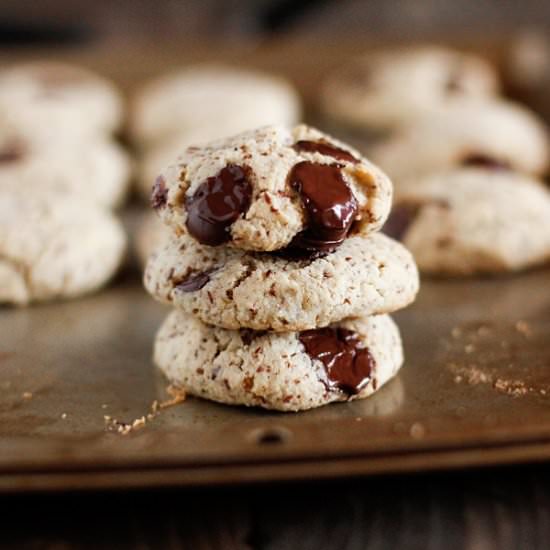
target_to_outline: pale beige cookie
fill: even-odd
[[[123,102],[120,94],[113,84],[102,77],[84,68],[48,61],[42,61],[15,65],[0,70],[0,123],[3,132],[7,128],[28,138],[41,143],[60,137],[69,137],[73,139],[86,139],[112,133],[119,129],[123,118]]]
[[[498,90],[498,81],[495,69],[486,61],[474,55],[434,46],[410,47],[395,50],[366,54],[353,60],[333,72],[325,82],[321,92],[321,107],[326,114],[334,119],[353,126],[381,129],[393,128],[468,97],[485,97],[494,95]]]
[[[494,273],[519,270],[550,260],[550,193],[544,185],[526,176],[500,169],[480,168],[457,169],[433,175],[401,187],[384,232],[401,240],[411,250],[421,271],[435,274],[468,275],[480,273]]]
[[[94,203],[111,208],[121,205],[127,194],[131,171],[129,158],[122,148],[114,142],[101,139],[93,139],[85,142],[66,140],[57,140],[41,145],[20,138],[0,144],[0,191],[21,190],[29,194],[39,191],[74,194]]]
[[[123,258],[126,240],[122,227],[109,211],[87,201],[57,193],[15,191],[0,191],[0,303],[23,305],[35,301],[72,297],[93,291],[104,285],[116,272]]]
[[[392,183],[381,170],[348,146],[308,126],[302,125],[291,130],[278,126],[265,127],[212,143],[203,147],[191,147],[157,179],[152,195],[152,204],[166,223],[181,232],[188,233],[200,243],[213,246],[223,244],[246,250],[273,251],[289,246],[310,249],[332,249],[345,239],[352,226],[357,231],[365,234],[378,230],[384,222],[391,206]]]
[[[500,164],[528,174],[542,174],[547,170],[550,158],[550,145],[547,129],[542,121],[526,108],[512,102],[491,100],[493,101],[463,101],[403,128],[386,141],[368,150],[369,154],[391,177],[396,186],[401,182],[456,166],[472,164]]]
[[[144,86],[135,98],[132,111],[131,128],[134,138],[138,143],[150,145],[161,140],[205,128],[209,129],[218,138],[269,124],[293,125],[301,119],[300,101],[297,93],[290,83],[283,79],[256,71],[239,69],[220,65],[203,64],[193,66],[159,78]]]
[[[403,352],[398,328],[389,316],[380,316],[344,321],[328,328],[302,333],[256,333],[252,331],[232,331],[208,326],[188,314],[175,311],[169,315],[157,335],[154,352],[154,360],[171,382],[180,386],[189,394],[227,404],[253,406],[284,411],[306,410],[333,402],[360,399],[370,396],[396,374],[403,362]],[[317,354],[321,350],[325,352],[323,362]]]
[[[145,272],[144,281],[147,290],[157,299],[196,316],[206,323],[230,329],[245,327],[257,330],[290,331],[322,327],[349,317],[388,313],[405,307],[414,300],[419,284],[416,266],[410,254],[402,245],[376,232],[370,236],[351,236],[334,252],[316,259],[290,259],[273,254],[249,253],[226,247],[205,247],[186,236],[171,238],[164,248],[157,250],[150,259]]]

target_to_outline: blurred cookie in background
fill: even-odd
[[[382,231],[403,242],[413,255],[421,272],[438,275],[462,276],[486,273],[493,274],[524,269],[550,260],[550,193],[542,183],[525,175],[490,167],[463,167],[403,183],[397,190],[393,210]]]
[[[134,239],[133,246],[135,254],[141,267],[144,268],[148,259],[153,253],[157,249],[161,248],[168,240],[171,233],[169,229],[154,212],[147,212],[142,215],[133,235]]]
[[[476,101],[471,100],[459,102],[407,125],[390,137],[368,149],[368,156],[388,173],[397,187],[404,181],[411,183],[414,179],[455,166],[466,165],[489,165],[512,169],[536,176],[544,174],[548,169],[550,158],[550,144],[548,132],[544,123],[526,107],[505,100]]]
[[[62,63],[47,61],[38,61],[14,65],[0,70],[0,128],[18,133],[38,143],[43,143],[54,139],[68,137],[74,140],[84,140],[112,134],[119,130],[123,121],[124,109],[123,100],[117,88],[108,80],[86,69]]]
[[[246,130],[270,124],[293,125],[301,119],[300,99],[294,87],[285,79],[256,71],[211,64],[203,64],[189,67],[161,77],[145,85],[135,96],[130,121],[130,132],[135,142],[144,147],[178,136],[185,138],[186,133],[198,131],[210,132],[208,139],[220,138]]]
[[[12,136],[2,139],[0,128],[0,191],[19,190],[30,195],[38,191],[74,194],[94,203],[110,208],[120,207],[126,197],[129,185],[131,170],[130,160],[125,151],[114,141],[101,138],[95,138],[82,142],[69,139],[58,139],[39,144],[25,138]]]
[[[334,71],[325,81],[321,90],[320,103],[321,110],[329,118],[344,124],[360,128],[384,130],[392,129],[466,98],[479,97],[490,97],[499,91],[499,81],[495,68],[481,57],[437,46],[414,46],[387,51],[366,54],[353,60]]]
[[[94,291],[106,284],[117,271],[122,262],[126,247],[126,237],[121,225],[109,211],[86,200],[60,193],[19,190],[0,190],[0,303],[25,305],[31,302],[73,297]]]

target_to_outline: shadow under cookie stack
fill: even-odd
[[[198,147],[190,147],[155,180],[151,204],[172,233],[165,243],[150,256],[144,276],[145,287],[156,299],[174,307],[157,334],[153,359],[168,378],[190,394],[228,404],[255,406],[284,411],[299,411],[334,402],[365,398],[377,390],[397,373],[404,359],[399,330],[388,314],[413,302],[420,282],[412,255],[400,244],[379,232],[390,211],[392,194],[392,183],[382,171],[351,148],[305,125],[290,130],[273,125]]]

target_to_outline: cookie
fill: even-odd
[[[174,311],[167,317],[156,338],[154,352],[154,361],[172,382],[184,388],[189,394],[227,404],[253,406],[283,411],[300,411],[339,401],[346,401],[368,397],[381,387],[397,373],[403,361],[403,352],[398,328],[389,316],[378,316],[344,321],[326,328],[301,332],[261,333],[245,330],[227,330],[208,326],[191,316],[182,312]]]
[[[549,166],[550,144],[547,130],[542,122],[526,108],[511,102],[494,100],[490,101],[463,101],[406,127],[383,143],[369,149],[369,156],[387,171],[395,184],[434,172],[462,165],[499,164],[529,174],[537,175],[545,172]]]
[[[291,331],[319,328],[349,317],[388,313],[404,307],[413,301],[419,286],[417,270],[411,255],[403,246],[376,232],[368,236],[352,236],[333,252],[319,258],[299,259],[285,257],[281,254],[249,253],[234,248],[201,246],[188,236],[173,237],[150,258],[143,279],[147,290],[157,299],[196,316],[206,323],[229,329],[248,328],[256,330]]]
[[[420,180],[415,180],[400,188],[392,213],[383,231],[402,241],[412,252],[420,270],[427,273],[457,275],[469,275],[481,273],[495,273],[520,270],[550,260],[550,193],[542,184],[526,176],[499,168],[488,168],[471,167],[457,169],[433,175]]]
[[[297,123],[301,117],[300,101],[296,91],[287,80],[255,71],[238,69],[221,65],[202,64],[194,66],[159,78],[144,86],[134,99],[131,129],[135,141],[143,145],[147,145],[197,129],[208,128],[216,139],[265,125],[274,124],[291,125]]]
[[[152,189],[156,179],[162,171],[181,155],[182,155],[189,146],[202,146],[212,141],[239,133],[239,128],[234,131],[221,129],[217,127],[199,127],[184,133],[162,140],[143,152],[138,171],[138,184],[141,195],[147,200],[151,198]]]
[[[13,191],[0,191],[0,303],[24,305],[30,302],[71,297],[93,291],[105,284],[115,273],[123,258],[126,239],[120,224],[108,211],[85,200],[56,193]]]
[[[73,139],[85,139],[110,134],[119,129],[123,118],[123,103],[121,95],[112,83],[94,73],[83,68],[55,62],[42,61],[11,66],[0,71],[0,125],[4,129],[8,128],[23,135],[27,138],[44,143],[59,137],[69,137]]]
[[[163,220],[178,231],[188,234],[199,243],[212,246],[224,244],[244,250],[259,251],[273,251],[288,247],[309,251],[332,250],[344,241],[352,227],[365,235],[382,227],[391,206],[392,183],[383,172],[348,146],[312,128],[302,125],[290,130],[277,126],[265,127],[212,143],[207,146],[189,148],[157,178],[153,189],[151,202]]]
[[[57,140],[50,143],[41,145],[19,138],[0,145],[0,190],[5,191],[20,189],[30,195],[37,191],[66,193],[77,195],[88,201],[111,208],[119,206],[126,197],[131,172],[129,158],[117,143],[101,139],[90,140],[85,143],[66,140],[62,141]]]
[[[495,69],[483,59],[473,55],[438,47],[410,48],[367,54],[334,71],[326,80],[321,90],[321,107],[325,114],[334,119],[353,126],[380,129],[391,129],[467,97],[485,97],[494,95],[498,90],[498,81]]]

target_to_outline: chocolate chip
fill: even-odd
[[[240,329],[239,332],[243,345],[248,346],[252,343],[255,339],[265,335],[268,331],[256,331],[249,329]]]
[[[329,389],[337,388],[349,395],[357,394],[366,386],[371,379],[375,362],[368,348],[362,346],[358,335],[353,331],[341,328],[332,328],[331,327],[300,332],[299,338],[304,347],[307,354],[312,358],[322,362],[327,373]]]
[[[433,204],[443,208],[448,208],[451,206],[446,201],[434,199],[430,201],[403,201],[394,205],[388,218],[381,231],[388,236],[396,240],[402,241],[411,225],[412,225],[419,213],[421,208],[429,204]]]
[[[494,170],[510,170],[511,168],[509,162],[502,160],[497,159],[488,155],[480,154],[473,153],[466,156],[461,160],[461,164],[465,166],[475,166],[489,169]]]
[[[237,220],[240,215],[248,210],[251,201],[252,189],[249,179],[251,171],[249,167],[229,164],[216,175],[209,178],[199,185],[193,196],[186,198],[185,205],[188,213],[187,226],[190,234],[203,244],[214,246],[222,244],[230,239],[230,226]]]
[[[24,155],[24,151],[22,147],[16,144],[10,144],[1,149],[0,150],[0,164],[7,164],[14,163],[22,159]]]
[[[210,280],[210,276],[216,269],[214,268],[209,270],[201,272],[192,272],[183,279],[175,283],[174,288],[181,292],[193,292],[202,289]]]
[[[316,252],[321,251],[327,252],[335,249],[346,237],[354,220],[358,207],[357,202],[351,190],[343,178],[341,171],[341,165],[336,164],[328,165],[303,161],[294,166],[289,175],[289,185],[298,192],[307,213],[307,228],[295,237],[290,245],[291,249],[302,249]]]
[[[403,202],[394,205],[388,218],[381,231],[390,237],[397,240],[401,241],[416,218],[422,205],[421,203],[413,202]]]
[[[333,145],[325,140],[313,141],[301,140],[296,142],[293,147],[296,151],[301,152],[319,153],[326,156],[329,156],[338,160],[351,162],[358,164],[359,160],[349,152]]]
[[[152,191],[150,202],[153,209],[157,209],[165,207],[167,203],[167,199],[168,191],[165,180],[162,176],[158,176],[155,181],[153,186]]]

